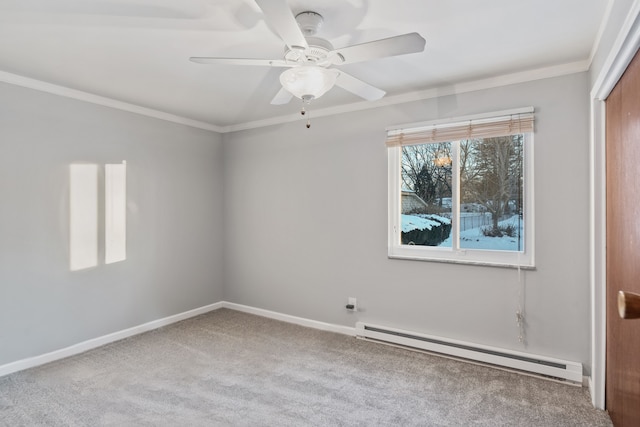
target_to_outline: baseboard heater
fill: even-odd
[[[464,342],[386,327],[374,325],[362,322],[356,322],[356,333],[358,338],[406,347],[444,355],[509,369],[517,370],[552,378],[582,384],[582,364],[519,352]]]

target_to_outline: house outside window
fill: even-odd
[[[388,129],[389,175],[389,257],[398,258],[507,266],[534,267],[533,186],[533,108],[516,110],[456,119],[415,124]]]

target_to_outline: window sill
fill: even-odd
[[[418,261],[435,262],[451,264],[457,264],[479,266],[504,268],[508,268],[526,270],[536,270],[535,264],[521,264],[497,261],[477,260],[443,258],[437,258],[420,256],[389,254],[387,258],[392,259]]]

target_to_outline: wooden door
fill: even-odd
[[[606,407],[616,427],[640,426],[640,319],[620,320],[617,308],[617,295],[620,290],[640,293],[640,54],[638,52],[606,101],[606,163],[607,267],[607,293],[606,382],[605,391]]]

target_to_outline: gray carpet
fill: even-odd
[[[0,378],[0,425],[7,426],[419,426],[612,426],[606,412],[593,409],[585,389],[360,340],[346,336],[302,327],[226,309],[222,309],[160,329],[121,341],[60,361]]]

